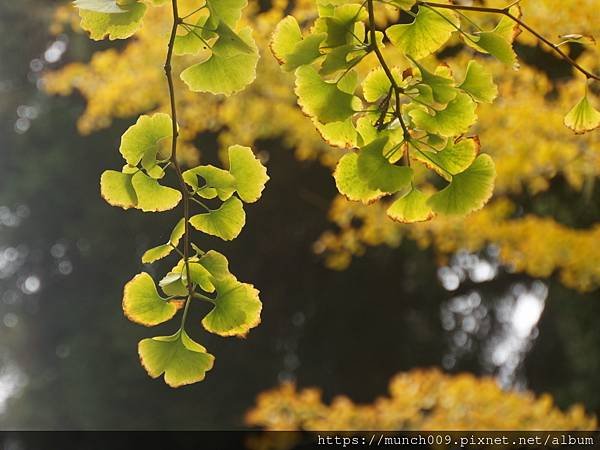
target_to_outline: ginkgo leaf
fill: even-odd
[[[406,187],[411,181],[413,173],[411,168],[404,166],[397,166],[391,163],[384,155],[384,151],[388,138],[384,137],[376,140],[361,149],[358,155],[357,163],[358,175],[366,181],[370,189],[376,191],[378,190],[389,194],[397,192]]]
[[[203,326],[208,331],[223,336],[230,336],[237,335],[244,336],[252,328],[256,327],[260,322],[260,314],[262,306],[258,296],[260,292],[251,285],[239,282],[233,277],[214,280],[217,296],[212,301],[214,307],[209,314],[206,315],[202,321]]]
[[[492,103],[498,94],[498,89],[494,82],[492,73],[482,65],[475,61],[470,61],[468,65],[464,80],[462,82],[458,87],[469,94],[475,101],[487,103]]]
[[[95,40],[101,40],[107,37],[111,40],[128,38],[136,32],[140,27],[147,7],[142,3],[136,3],[123,8],[117,5],[115,1],[88,0],[83,2],[84,10],[80,5],[79,10],[79,14],[81,18],[81,26],[84,30],[89,32],[91,38]],[[101,12],[97,10],[105,8],[111,12]],[[90,9],[93,5],[97,5],[95,10]],[[115,8],[120,9],[119,13],[116,12]]]
[[[435,74],[429,71],[423,66],[416,61],[412,60],[419,70],[421,79],[421,83],[416,87],[420,88],[423,84],[428,87],[432,100],[439,103],[445,104],[455,99],[458,94],[458,92],[455,87],[455,82],[451,75],[447,73],[447,67],[443,66],[439,66]],[[420,95],[424,95],[422,91]]]
[[[164,258],[170,255],[174,249],[170,244],[164,244],[157,246],[147,250],[142,256],[141,261],[145,264],[150,264],[154,262]]]
[[[247,0],[206,0],[206,4],[210,12],[210,23],[213,29],[222,21],[230,27],[234,27],[241,17],[242,11],[247,5]]]
[[[412,223],[428,221],[432,219],[435,215],[428,203],[429,196],[415,188],[413,188],[393,202],[387,210],[387,215],[393,220],[400,223]]]
[[[123,304],[123,310],[126,317],[133,322],[147,326],[153,326],[165,322],[173,317],[177,311],[177,306],[163,298],[159,294],[153,279],[148,273],[144,272],[137,275],[125,285],[124,289]]]
[[[416,59],[422,59],[440,49],[448,40],[452,34],[460,24],[458,17],[454,12],[437,10],[421,5],[413,23],[393,25],[386,30],[386,34],[392,43],[406,54]]]
[[[326,53],[323,63],[320,68],[319,73],[323,75],[330,75],[338,71],[345,70],[356,65],[367,53],[365,49],[352,44],[339,46]]]
[[[259,199],[269,178],[266,168],[262,164],[249,147],[244,147],[239,145],[235,145],[228,148],[229,155],[230,173],[235,180],[235,188],[240,198],[247,203],[254,203]]]
[[[349,118],[344,121],[332,122],[325,124],[319,122],[315,122],[315,125],[321,136],[329,145],[344,148],[352,148],[356,147],[358,134],[351,118]]]
[[[479,153],[480,147],[480,143],[478,137],[472,137],[455,142],[448,140],[445,148],[437,152],[420,146],[412,154],[413,158],[418,160],[431,169],[435,171],[441,176],[450,181],[453,175],[457,175],[470,167]]]
[[[295,17],[288,15],[278,23],[272,35],[270,46],[271,51],[280,64],[285,64],[287,60],[288,55],[292,53],[295,47],[303,38],[300,27]]]
[[[490,54],[505,64],[512,66],[516,66],[517,62],[517,56],[513,49],[512,44],[499,33],[492,31],[482,32],[465,37],[465,42],[472,47],[481,52]]]
[[[381,67],[378,67],[373,70],[367,75],[362,83],[363,94],[366,101],[373,103],[389,95],[390,95],[391,83],[385,72]],[[393,68],[392,72],[398,83],[401,79],[397,69]]]
[[[175,249],[178,245],[185,232],[185,221],[182,217],[175,227],[172,232],[168,243],[157,246],[150,249],[145,252],[142,257],[142,263],[149,264],[169,256]]]
[[[428,114],[424,109],[413,109],[409,113],[416,126],[428,132],[438,134],[445,137],[455,136],[466,132],[470,126],[474,124],[477,118],[475,112],[476,106],[469,95],[462,93],[449,103],[445,110],[438,111],[433,115]]]
[[[324,45],[328,48],[332,48],[356,42],[362,33],[359,30],[365,27],[361,21],[366,19],[367,13],[364,7],[358,3],[340,4],[335,7],[331,16],[318,18],[314,28],[318,32],[324,32],[327,36]]]
[[[190,90],[197,92],[209,92],[215,94],[230,95],[243,89],[256,78],[256,68],[259,56],[252,34],[251,28],[247,27],[239,31],[239,38],[247,45],[249,50],[243,50],[229,40],[220,37],[213,46],[211,56],[204,61],[187,68],[180,75],[181,79],[186,83]]]
[[[282,68],[287,71],[293,71],[299,67],[305,65],[310,64],[321,56],[320,46],[326,37],[326,34],[320,33],[322,34],[313,34],[308,36],[296,44],[294,48],[286,57]]]
[[[201,16],[194,25],[182,26],[182,29],[186,30],[186,32],[182,34],[177,34],[175,38],[173,50],[174,54],[178,56],[198,54],[202,49],[208,49],[206,39],[201,36],[198,31],[199,30],[206,25],[206,21],[208,20],[208,16]]]
[[[428,203],[434,212],[449,215],[464,215],[482,208],[487,202],[492,195],[495,176],[495,169],[493,161],[489,155],[483,154],[478,156],[472,165],[466,170],[459,174],[452,177],[451,183],[442,190],[434,194],[429,198]]]
[[[355,201],[360,201],[366,204],[372,203],[385,195],[382,191],[370,188],[367,181],[359,175],[357,163],[358,157],[358,153],[350,153],[343,156],[338,163],[334,175],[336,185],[340,193],[350,200]]]
[[[199,264],[200,264],[209,272],[212,279],[221,279],[228,278],[233,276],[229,271],[228,265],[228,261],[226,257],[220,253],[213,250],[210,250],[203,255],[199,260]]]
[[[110,205],[120,207],[124,209],[128,209],[136,206],[138,200],[132,182],[133,175],[111,170],[107,170],[102,174],[100,183],[101,189],[101,195]]]
[[[600,127],[600,112],[594,108],[588,99],[587,94],[578,102],[576,106],[571,109],[565,117],[564,120],[565,125],[577,134],[583,134]]]
[[[140,209],[145,212],[157,212],[170,210],[177,206],[182,197],[181,192],[172,188],[160,185],[157,180],[153,179],[142,172],[137,172],[132,179],[132,183],[138,200],[136,208]]]
[[[245,214],[242,202],[234,196],[226,201],[216,210],[205,213],[195,215],[191,217],[189,223],[196,229],[207,234],[215,236],[227,241],[231,240],[237,237],[245,224]]]
[[[145,169],[152,168],[156,163],[156,156],[160,149],[161,144],[164,140],[172,138],[173,133],[171,117],[167,114],[161,113],[157,113],[151,116],[145,115],[140,116],[136,123],[130,127],[122,136],[119,151],[130,166],[136,166],[143,160],[143,165]]]
[[[235,191],[235,186],[236,180],[230,172],[210,165],[206,165],[187,170],[183,174],[184,181],[196,191],[201,196],[205,198],[214,198],[213,192],[223,201],[228,199]],[[198,176],[204,180],[202,187],[198,182]],[[211,188],[207,192],[207,188]]]
[[[310,116],[323,123],[342,121],[351,116],[362,107],[360,100],[352,94],[346,91],[342,90],[338,84],[326,81],[321,78],[315,68],[311,66],[302,66],[296,70],[296,93],[298,97],[298,102],[305,114]],[[356,74],[353,72],[349,72],[344,79],[349,78],[356,80]]]
[[[122,8],[116,0],[76,0],[72,3],[75,7],[81,10],[92,11],[101,13],[114,14],[120,14],[128,12],[126,9]]]
[[[153,379],[164,374],[165,383],[173,388],[194,383],[203,380],[207,371],[213,367],[214,356],[208,353],[205,348],[191,339],[183,329],[170,336],[162,336],[141,340],[138,346],[138,350],[142,365]]]

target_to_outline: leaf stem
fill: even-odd
[[[445,4],[418,0],[416,4],[434,8],[447,9],[459,11],[470,11],[474,12],[498,14],[506,16],[530,33],[543,43],[550,47],[554,51],[558,54],[569,64],[574,68],[586,76],[587,79],[593,79],[600,82],[600,76],[594,74],[584,68],[567,54],[557,45],[550,41],[522,20],[511,13],[510,8],[514,6],[515,2],[504,8],[500,8],[460,5],[456,4]]]
[[[182,23],[182,19],[179,17],[177,0],[172,0],[172,6],[173,22],[170,36],[164,69],[167,80],[169,93],[172,122],[172,148],[170,160],[175,171],[178,179],[182,196],[184,212],[185,229],[183,249],[183,256],[186,273],[188,295],[184,309],[181,325],[182,330],[184,327],[190,301],[193,294],[193,286],[191,281],[189,265],[190,247],[190,227],[189,223],[190,213],[190,198],[185,181],[184,181],[181,168],[177,160],[177,140],[179,135],[177,121],[177,113],[175,91],[171,63],[174,51],[174,47],[178,26]]]
[[[372,51],[374,51],[381,66],[389,80],[393,89],[395,96],[395,104],[396,102],[395,114],[399,121],[402,128],[405,140],[409,138],[409,132],[401,113],[401,107],[400,96],[404,91],[403,87],[399,86],[380,49],[377,43],[377,38],[375,24],[373,0],[367,0],[369,35],[370,33],[370,46]]]

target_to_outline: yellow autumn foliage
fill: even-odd
[[[268,430],[297,430],[316,431],[339,430],[395,430],[573,430],[594,430],[598,427],[596,417],[587,416],[582,406],[576,404],[564,412],[554,405],[552,398],[546,394],[537,397],[530,392],[506,392],[501,390],[492,378],[478,378],[470,374],[447,375],[436,369],[418,369],[396,375],[389,384],[389,395],[377,399],[371,404],[356,404],[346,396],[335,397],[330,404],[323,403],[319,389],[311,388],[299,390],[291,383],[283,384],[279,387],[259,394],[255,406],[246,414],[246,424]]]
[[[523,64],[518,72],[488,58],[483,61],[493,72],[501,94],[494,104],[480,106],[477,130],[482,143],[482,151],[491,155],[496,162],[497,176],[494,198],[486,208],[465,218],[457,219],[439,217],[428,223],[408,226],[394,223],[385,214],[386,205],[382,201],[369,207],[337,197],[332,203],[329,216],[337,231],[326,231],[315,244],[315,252],[324,253],[328,267],[346,269],[353,256],[362,254],[372,245],[398,246],[404,238],[415,239],[422,247],[432,246],[441,257],[463,248],[475,251],[492,242],[500,248],[500,262],[515,270],[542,278],[557,273],[566,286],[582,291],[591,291],[600,286],[600,246],[594,245],[600,237],[600,226],[574,230],[551,216],[522,215],[515,197],[525,195],[534,199],[549,189],[557,179],[565,179],[568,189],[584,197],[600,173],[600,133],[596,131],[582,136],[575,135],[563,125],[563,116],[583,96],[585,83],[581,75],[551,80],[537,68]],[[301,23],[313,21],[316,13],[314,0],[274,0],[268,11],[260,11],[258,1],[251,1],[245,12],[244,22],[252,25],[261,54],[256,81],[247,89],[224,102],[220,97],[189,92],[181,82],[177,83],[183,159],[196,163],[200,154],[192,143],[200,133],[217,132],[223,148],[234,142],[259,148],[261,139],[279,138],[301,160],[314,159],[332,168],[345,150],[328,146],[298,108],[292,86],[294,76],[282,72],[267,48],[270,36],[276,24],[289,12]],[[160,63],[164,58],[170,18],[163,8],[150,8],[141,31],[121,49],[97,51],[88,63],[73,63],[44,77],[47,92],[63,95],[78,91],[86,98],[87,106],[78,123],[79,130],[85,134],[109,126],[114,118],[129,118],[146,111],[168,111],[168,98]],[[597,2],[593,0],[541,0],[523,3],[523,20],[557,43],[560,35],[575,33],[592,34],[597,30]],[[597,47],[589,46],[577,57],[577,62],[596,73],[600,72],[600,56]],[[78,27],[76,14],[68,5],[57,9],[54,31],[59,32],[66,26]],[[466,49],[445,60],[458,73],[474,55]],[[390,8],[378,10],[377,21],[388,24],[397,19],[397,12]],[[535,46],[536,40],[524,31],[517,39],[522,44]],[[471,14],[472,19],[492,27],[494,17]],[[387,59],[402,65],[393,48],[385,48]],[[189,64],[189,58],[176,58],[175,72]],[[180,0],[183,13],[196,5],[193,0]],[[376,64],[375,58],[367,58],[361,70],[366,72]],[[486,1],[489,6],[506,5],[501,0]],[[590,93],[598,94],[598,88],[591,84]],[[598,95],[591,95],[591,102],[599,103]],[[456,36],[449,45],[460,44]]]

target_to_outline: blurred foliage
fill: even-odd
[[[477,378],[469,374],[447,375],[436,369],[423,370],[419,369],[397,375],[390,381],[388,397],[379,398],[371,404],[361,405],[344,396],[335,397],[329,405],[323,402],[320,391],[314,387],[301,390],[289,383],[259,394],[255,407],[246,414],[246,424],[270,430],[305,430],[309,431],[342,430],[515,430],[524,429],[547,430],[595,430],[597,426],[596,418],[586,415],[582,406],[576,404],[564,413],[554,405],[552,397],[546,394],[538,397],[529,392],[503,392],[492,378]]]
[[[324,233],[315,245],[316,252],[324,254],[329,268],[346,269],[354,255],[362,255],[370,245],[398,246],[404,237],[417,240],[422,247],[433,246],[440,259],[462,247],[477,251],[491,241],[500,247],[500,261],[515,270],[535,276],[549,276],[556,272],[567,287],[589,292],[600,285],[600,266],[589,261],[600,261],[600,247],[591,244],[600,238],[600,229],[595,225],[598,214],[594,183],[600,172],[599,132],[575,136],[562,124],[563,116],[582,95],[582,81],[570,67],[539,47],[529,33],[520,33],[517,47],[523,64],[519,71],[511,71],[499,63],[487,60],[501,91],[496,104],[480,106],[478,131],[484,151],[494,157],[498,174],[494,199],[490,206],[464,219],[441,218],[433,222],[408,226],[394,223],[385,217],[386,204],[365,206],[338,198],[332,204],[329,215],[336,228]],[[295,103],[291,76],[281,72],[266,46],[274,26],[285,14],[291,13],[302,23],[315,17],[314,0],[276,0],[267,8],[251,1],[244,20],[255,28],[257,41],[263,57],[259,65],[257,81],[247,90],[226,103],[209,95],[195,95],[182,88],[179,102],[186,160],[193,165],[200,156],[194,140],[205,132],[218,132],[222,147],[237,141],[249,146],[268,138],[281,138],[287,146],[294,148],[298,159],[318,159],[326,166],[333,167],[343,152],[324,143],[309,120],[305,119]],[[168,104],[159,61],[165,48],[163,40],[156,39],[157,31],[167,39],[169,20],[160,8],[155,8],[146,18],[137,40],[120,49],[113,48],[96,52],[88,63],[74,63],[46,76],[45,85],[48,92],[65,95],[77,90],[87,99],[87,106],[78,123],[80,132],[87,133],[109,126],[114,118],[122,118],[150,110],[167,111]],[[570,33],[592,34],[595,30],[597,5],[591,0],[579,2],[571,1],[543,0],[523,5],[524,20],[549,38]],[[571,54],[578,62],[596,72],[600,69],[597,47],[569,43]],[[471,54],[456,38],[445,52],[453,67],[462,67]],[[57,9],[53,32],[59,32],[70,25],[76,28],[77,19],[69,6]],[[571,197],[567,202],[543,197],[559,183]],[[399,20],[397,11],[378,10],[377,20],[383,25]],[[385,48],[391,59],[398,58],[393,48]],[[485,6],[504,5],[499,1],[490,1]],[[183,57],[177,71],[187,63]]]

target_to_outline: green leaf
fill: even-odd
[[[205,38],[200,33],[201,27],[205,27],[208,16],[201,16],[197,21],[195,26],[188,26],[186,33],[176,35],[174,46],[174,54],[178,56],[198,54],[202,49],[208,49]],[[186,29],[182,25],[181,29]]]
[[[162,186],[154,179],[141,172],[139,172],[133,175],[132,181],[133,187],[137,196],[138,200],[136,208],[140,209],[145,212],[155,212],[166,211],[175,208],[182,198],[181,192],[173,188]]]
[[[323,123],[342,121],[352,116],[354,113],[362,108],[360,100],[349,92],[342,90],[343,86],[323,80],[313,66],[302,66],[296,70],[296,93],[298,97],[298,102],[304,113]],[[349,72],[343,79],[349,78],[351,81],[344,81],[349,85],[356,82],[356,72]]]
[[[113,14],[120,14],[128,12],[118,4],[117,0],[76,0],[72,3],[75,7],[81,10],[92,11],[100,13]]]
[[[145,264],[149,264],[166,257],[170,255],[174,249],[170,244],[163,244],[158,246],[157,246],[147,250],[142,256],[141,261]]]
[[[203,380],[207,371],[213,367],[214,356],[208,353],[204,347],[190,339],[183,329],[170,336],[162,336],[141,340],[138,346],[138,350],[142,365],[153,379],[164,374],[165,383],[173,388],[194,383]]]
[[[355,201],[360,201],[366,204],[372,203],[385,195],[382,191],[369,188],[368,181],[359,175],[357,162],[358,158],[358,154],[354,153],[348,153],[341,158],[334,173],[336,185],[340,193],[350,200]]]
[[[151,116],[145,115],[140,116],[136,123],[127,130],[123,135],[121,139],[120,152],[130,166],[136,166],[142,161],[144,169],[152,169],[156,164],[156,157],[161,148],[161,146],[166,139],[171,139],[173,134],[171,117],[167,114],[161,113],[157,113]]]
[[[476,106],[469,95],[463,93],[458,95],[454,100],[449,103],[446,109],[437,112],[432,116],[422,109],[413,109],[409,113],[415,124],[420,129],[446,137],[459,135],[465,133],[476,120],[475,110]]]
[[[565,117],[564,120],[565,125],[577,134],[583,134],[600,127],[600,112],[593,107],[589,101],[587,95],[578,102],[576,106],[571,109]]]
[[[249,147],[236,145],[228,147],[230,168],[229,171],[235,180],[235,188],[240,198],[247,203],[254,203],[260,198],[266,183],[269,179],[266,168],[262,164]]]
[[[243,209],[243,205],[241,201],[235,197],[232,197],[224,202],[219,209],[208,212],[209,213],[198,214],[190,218],[190,224],[196,229],[207,234],[215,236],[227,241],[231,240],[237,237],[245,224],[245,213]]]
[[[453,77],[443,76],[446,75],[447,68],[443,66],[439,66],[434,74],[427,70],[420,64],[414,60],[412,60],[419,70],[421,77],[421,83],[416,87],[419,88],[425,85],[429,87],[432,100],[441,104],[445,104],[455,99],[458,94]],[[419,89],[422,96],[423,92]]]
[[[132,176],[133,175],[111,170],[107,170],[102,174],[100,183],[101,189],[101,195],[110,205],[120,207],[124,209],[128,209],[136,206],[138,200],[132,182]]]
[[[247,27],[240,31],[239,38],[248,46],[249,50],[241,50],[239,46],[228,39],[220,37],[213,46],[211,56],[207,59],[184,70],[179,77],[187,84],[189,89],[195,92],[209,92],[215,94],[230,95],[243,89],[256,78],[256,68],[259,56],[252,34],[251,28]]]
[[[498,89],[494,82],[492,73],[482,65],[474,61],[470,61],[468,65],[464,80],[459,86],[459,88],[466,92],[476,101],[486,103],[493,103],[498,94]]]
[[[226,257],[220,253],[213,250],[211,250],[206,253],[199,259],[199,263],[208,271],[213,279],[221,279],[228,278],[232,276],[229,270],[228,265],[228,261]]]
[[[460,24],[458,17],[454,12],[435,10],[421,5],[415,19],[411,24],[399,24],[389,27],[386,31],[387,36],[394,45],[399,48],[406,54],[417,60],[422,59],[440,49],[448,40],[452,34]]]
[[[332,122],[325,124],[319,122],[315,122],[316,127],[324,141],[329,145],[344,148],[354,148],[357,144],[357,132],[351,117],[344,121]]]
[[[181,239],[184,236],[185,232],[185,221],[182,217],[179,221],[174,228],[170,236],[169,242],[174,246],[178,246]]]
[[[210,17],[210,22],[211,28],[215,29],[220,21],[221,21],[231,27],[234,27],[241,17],[242,10],[247,6],[247,0],[206,0],[206,3],[211,14]]]
[[[428,221],[432,219],[435,215],[428,203],[429,196],[418,190],[413,188],[391,204],[387,211],[388,216],[394,221],[402,223],[412,223]]]
[[[175,304],[171,303],[159,295],[152,277],[146,272],[137,275],[124,286],[123,306],[123,310],[126,317],[133,322],[147,326],[153,326],[170,320],[177,313],[177,308]]]
[[[303,38],[301,30],[295,17],[288,15],[278,23],[273,33],[270,43],[270,47],[271,51],[280,64],[286,64],[288,57],[294,50],[297,44],[301,42]]]
[[[187,170],[183,174],[184,181],[195,190],[197,194],[205,198],[214,198],[213,192],[223,201],[228,199],[235,191],[235,185],[236,181],[233,175],[227,171],[210,165],[206,165]],[[198,176],[204,180],[202,187],[198,182]]]
[[[335,7],[331,16],[318,19],[315,25],[315,31],[320,32],[324,32],[327,36],[324,45],[328,48],[332,48],[348,44],[358,43],[356,36],[361,37],[360,35],[364,33],[364,24],[361,22],[367,18],[367,12],[363,5],[356,3],[349,3]]]
[[[457,175],[470,167],[479,153],[480,147],[480,143],[478,137],[473,137],[454,142],[449,139],[444,149],[438,152],[433,151],[420,147],[413,153],[413,158],[418,160],[431,169],[435,171],[441,176],[450,181],[453,175]]]
[[[409,185],[411,181],[413,173],[411,168],[404,166],[397,166],[390,163],[388,159],[384,156],[384,151],[388,138],[384,137],[372,142],[360,150],[357,161],[358,175],[367,182],[369,188],[375,191],[381,191],[389,194],[397,192]]]
[[[446,188],[432,195],[428,201],[429,206],[437,213],[449,215],[464,215],[482,208],[487,202],[492,195],[495,176],[495,169],[493,161],[489,155],[481,154],[468,169],[457,175],[453,176],[452,181]]]
[[[89,32],[91,38],[95,40],[101,40],[107,37],[111,40],[128,38],[136,32],[140,27],[147,7],[142,3],[138,3],[125,7],[121,7],[112,1],[89,0],[85,1],[80,0],[79,5],[79,14],[81,18],[81,26],[84,30]],[[104,8],[108,11],[103,12],[98,10]],[[117,13],[115,8],[117,8],[121,11]]]
[[[500,34],[493,31],[486,32],[481,32],[471,35],[467,35],[471,38],[465,38],[465,42],[470,46],[481,52],[490,54],[505,64],[512,66],[516,66],[517,62],[517,57],[512,47],[512,43],[508,41]]]
[[[213,301],[214,307],[211,311],[202,321],[203,326],[208,331],[223,336],[246,335],[250,329],[256,327],[260,322],[260,314],[262,306],[258,296],[259,292],[252,285],[239,282],[233,277],[221,279],[215,279],[215,284],[217,295]]]
[[[391,88],[391,82],[381,67],[378,67],[370,72],[365,78],[362,84],[363,94],[366,101],[372,103],[376,102],[379,100],[388,96]],[[400,82],[401,78],[398,68],[393,68],[392,72],[397,82]]]
[[[168,243],[157,246],[146,251],[142,257],[142,263],[149,264],[169,256],[175,249],[178,245],[185,232],[185,223],[184,219],[181,219],[174,228],[172,232]]]

